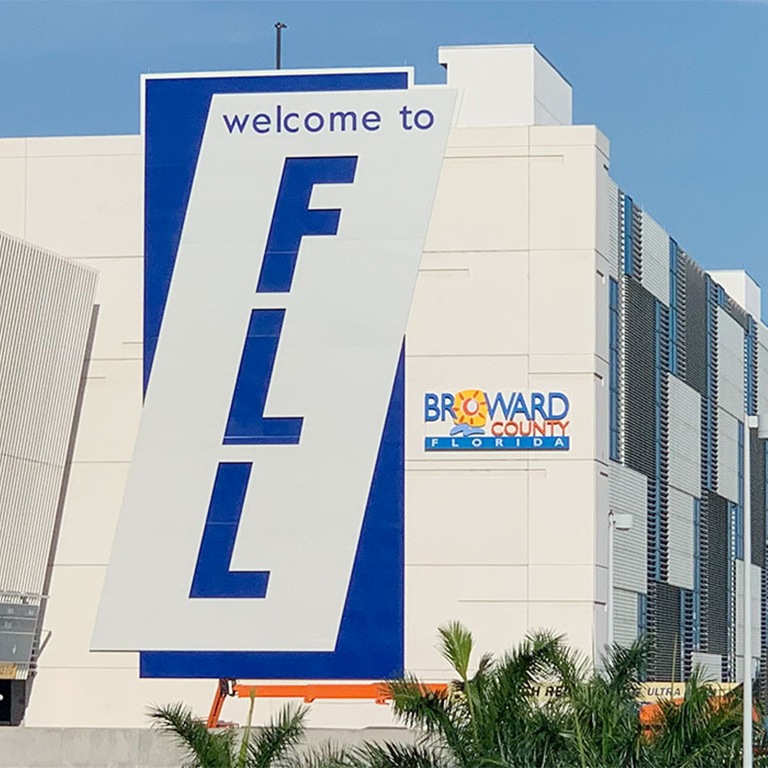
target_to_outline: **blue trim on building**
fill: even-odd
[[[624,263],[623,268],[624,274],[630,275],[634,275],[634,257],[632,244],[633,238],[633,205],[632,198],[627,195],[624,195],[623,207],[624,211],[624,236],[623,241]]]
[[[637,629],[638,637],[647,634],[648,630],[648,622],[647,595],[643,593],[638,593],[637,598]]]
[[[701,647],[701,593],[702,571],[701,544],[701,500],[694,497],[693,539],[694,549],[693,557],[694,563],[693,618],[693,650],[699,650]]]
[[[758,404],[757,381],[757,324],[751,314],[748,318],[749,328],[745,333],[745,409],[748,415],[757,415]]]
[[[679,315],[680,311],[679,307],[678,266],[678,247],[676,242],[670,237],[669,242],[669,359],[669,371],[675,375],[679,375]]]
[[[737,559],[744,559],[744,525],[745,481],[744,452],[745,442],[745,430],[743,421],[737,421],[738,437],[738,455],[737,459],[738,475],[738,503],[734,505],[734,533],[735,537],[734,556]]]
[[[714,352],[716,342],[714,330],[714,315],[716,304],[716,299],[713,282],[709,275],[705,276],[707,298],[706,313],[706,333],[707,337],[706,350],[706,386],[707,396],[704,401],[702,427],[704,438],[703,473],[703,483],[705,489],[715,491],[714,472],[714,443],[715,437],[713,427],[715,421],[714,417],[715,399]]]
[[[662,400],[661,389],[663,372],[662,367],[662,346],[663,342],[662,317],[662,304],[656,300],[654,322],[655,354],[654,377],[654,404],[655,442],[654,447],[655,477],[653,481],[653,498],[649,510],[652,525],[654,545],[653,546],[651,575],[654,580],[661,581],[662,577],[661,484],[662,463],[661,450],[662,424]]]

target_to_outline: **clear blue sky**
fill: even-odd
[[[406,2],[369,0],[284,2],[70,2],[0,2],[0,136],[137,133],[140,72],[271,68],[274,60],[274,22],[279,19],[289,25],[284,34],[284,67],[414,65],[418,82],[442,82],[445,73],[435,60],[438,45],[534,42],[574,85],[574,122],[597,124],[611,140],[612,176],[707,268],[745,268],[764,286],[764,306],[768,307],[768,72],[768,2],[543,2]]]

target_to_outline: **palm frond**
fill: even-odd
[[[283,707],[269,723],[258,730],[250,740],[247,746],[248,751],[247,768],[268,768],[277,764],[288,756],[301,740],[305,732],[305,721],[308,711],[306,706],[291,704]]]
[[[432,748],[423,744],[404,744],[392,742],[368,742],[355,750],[356,763],[354,768],[452,768],[458,764],[443,750]]]
[[[190,708],[180,703],[161,706],[150,707],[149,716],[156,729],[170,736],[184,751],[192,766],[196,768],[231,768],[234,764],[234,747],[235,739],[234,732],[229,729],[216,732],[209,731],[205,723],[195,718]]]
[[[473,644],[473,638],[471,632],[459,622],[453,621],[439,627],[440,640],[438,646],[442,656],[448,661],[463,681],[467,680]]]
[[[646,663],[648,651],[648,642],[646,636],[640,636],[632,645],[625,647],[616,644],[612,647],[608,648],[603,658],[604,675],[612,690],[618,690],[630,687],[636,687]]]
[[[359,768],[360,764],[356,755],[354,748],[329,742],[313,748],[306,748],[281,760],[282,764],[287,768]]]
[[[693,672],[686,686],[685,695],[682,702],[664,701],[658,703],[661,713],[661,724],[653,740],[653,752],[659,765],[671,762],[683,768],[708,768],[708,766],[737,764],[741,749],[742,705],[741,691],[721,696],[697,667]]]

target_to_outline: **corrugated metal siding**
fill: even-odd
[[[686,300],[684,333],[686,362],[685,371],[685,382],[703,397],[707,397],[707,295],[705,274],[693,260],[686,256],[685,263],[685,296]]]
[[[645,593],[647,588],[647,478],[627,467],[612,462],[610,467],[609,490],[609,502],[611,510],[617,513],[628,513],[632,515],[632,528],[627,531],[614,531],[614,587],[641,593]]]
[[[759,439],[757,429],[749,429],[751,480],[750,484],[752,535],[752,563],[761,567],[765,568],[766,516],[766,510],[765,441]]]
[[[757,364],[758,382],[757,386],[758,394],[758,414],[765,414],[768,418],[768,329],[762,322],[758,322],[758,331]]]
[[[652,479],[656,477],[656,448],[655,399],[656,331],[655,327],[656,299],[632,277],[624,276],[625,313],[624,342],[624,453],[626,465]]]
[[[701,484],[701,397],[696,391],[675,376],[669,375],[668,385],[669,389],[669,484],[693,496],[699,496]]]
[[[745,399],[744,346],[744,329],[722,307],[718,307],[718,405],[737,418],[743,418]]]
[[[651,639],[651,649],[648,672],[650,679],[661,680],[681,680],[683,669],[680,632],[681,626],[681,606],[680,589],[670,584],[659,582],[651,582],[649,589],[649,627]]]
[[[722,409],[718,409],[718,433],[717,437],[718,453],[718,467],[717,490],[718,494],[736,503],[739,501],[738,459],[738,420]]]
[[[709,652],[724,655],[728,653],[728,587],[730,579],[729,556],[729,522],[727,501],[716,493],[706,492],[707,552],[707,624],[706,648]]]
[[[643,211],[642,216],[642,246],[643,252],[642,265],[642,285],[665,305],[669,305],[669,236],[647,212]]]
[[[694,544],[693,535],[694,501],[693,497],[674,488],[669,488],[669,550],[668,579],[669,583],[690,590],[694,589]]]
[[[706,679],[716,682],[721,681],[722,671],[722,658],[719,654],[714,654],[694,651],[691,656],[693,665],[700,667]]]
[[[753,656],[759,656],[761,633],[761,612],[760,608],[762,571],[759,567],[752,565],[750,569],[752,581],[751,585],[752,607],[752,650]],[[744,602],[743,598],[744,582],[744,562],[740,560],[735,560],[735,569],[736,599],[736,612],[735,650],[740,653],[743,649],[744,615]]]
[[[607,225],[609,229],[608,234],[608,252],[606,256],[610,266],[610,272],[612,276],[618,279],[620,268],[620,229],[621,225],[619,207],[620,203],[619,188],[609,176],[605,185],[606,203],[606,213]]]
[[[619,589],[615,589],[613,593],[614,627],[614,642],[624,646],[630,646],[637,638],[638,618],[637,612],[638,604],[638,593]]]
[[[96,272],[0,232],[0,359],[3,365],[0,380],[0,563],[0,601],[21,600],[17,593],[40,596],[43,591],[91,321]],[[40,605],[39,597],[33,597],[29,605]]]

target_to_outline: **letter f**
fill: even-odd
[[[309,202],[315,184],[353,183],[355,175],[357,156],[339,156],[335,157],[308,157],[286,158],[277,197],[256,292],[285,293],[290,291],[301,241],[304,236],[337,234],[341,209],[309,209]]]

